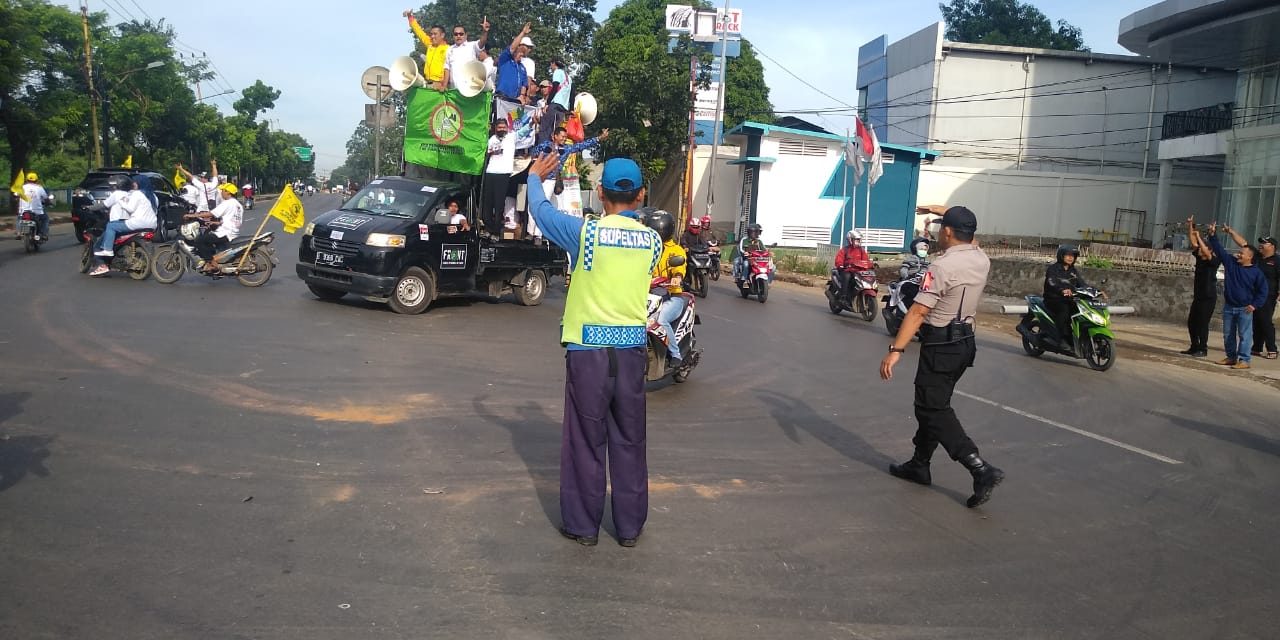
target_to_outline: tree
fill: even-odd
[[[1063,20],[1058,20],[1056,30],[1049,18],[1032,5],[1014,0],[951,0],[950,4],[939,4],[947,28],[945,36],[950,40],[974,43],[1082,51],[1086,49],[1080,29]]]
[[[608,18],[595,33],[584,88],[595,96],[600,106],[600,114],[593,127],[610,128],[611,134],[606,144],[605,155],[628,155],[639,161],[649,181],[665,171],[667,166],[678,159],[686,142],[691,99],[689,90],[690,56],[697,55],[699,59],[699,85],[707,87],[712,56],[695,48],[687,38],[683,38],[673,52],[668,52],[668,36],[665,29],[665,2],[661,0],[627,0],[612,10]],[[742,57],[728,61],[726,93],[726,125],[732,125],[749,118],[771,121],[772,111],[761,65],[747,41],[742,42]],[[710,4],[700,1],[695,4],[701,8],[711,8]]]
[[[275,101],[281,96],[281,92],[268,85],[264,84],[261,80],[257,80],[255,84],[243,90],[242,97],[233,103],[233,109],[252,123],[259,113],[274,108]]]
[[[479,38],[481,21],[487,17],[492,26],[487,46],[492,50],[508,47],[525,22],[533,22],[531,36],[536,46],[530,57],[542,64],[538,73],[548,73],[546,66],[552,59],[563,56],[568,63],[578,60],[589,51],[596,24],[592,15],[596,8],[596,0],[438,0],[423,6],[416,14],[425,29],[436,23],[446,28],[446,34],[451,34],[451,27],[457,23],[466,26],[470,39]],[[422,45],[412,36],[408,36],[413,39],[415,51],[423,51]],[[452,44],[452,37],[446,35],[446,42]]]

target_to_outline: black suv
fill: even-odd
[[[71,203],[71,215],[77,240],[82,243],[86,241],[85,232],[92,218],[85,213],[87,208],[106,199],[110,193],[109,180],[112,176],[122,175],[130,177],[142,175],[149,179],[160,205],[157,211],[158,226],[156,233],[158,240],[164,240],[181,225],[183,215],[189,211],[188,205],[179,195],[178,191],[167,178],[157,172],[139,169],[125,168],[101,168],[89,172],[73,192]]]

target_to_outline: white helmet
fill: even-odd
[[[852,244],[854,240],[862,241],[862,234],[855,229],[849,231],[846,235],[846,243]]]

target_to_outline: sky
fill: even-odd
[[[386,66],[413,46],[401,13],[417,3],[370,0],[363,2],[323,2],[292,0],[255,1],[227,0],[217,3],[217,10],[180,8],[185,5],[167,0],[87,0],[92,11],[106,11],[115,20],[163,19],[176,29],[180,53],[207,56],[219,74],[212,84],[200,87],[205,97],[232,89],[238,92],[209,99],[226,114],[240,90],[259,79],[283,92],[274,109],[263,116],[281,128],[299,133],[312,143],[317,157],[317,173],[323,175],[345,162],[345,145],[369,101],[358,86],[361,73],[370,66]],[[731,0],[731,7],[743,10],[743,34],[760,53],[775,110],[824,108],[856,103],[857,47],[883,34],[894,42],[941,19],[937,0],[809,0],[803,3],[774,0]],[[1064,19],[1082,29],[1087,46],[1100,53],[1128,53],[1116,43],[1119,21],[1157,0],[1041,0],[1033,3],[1052,20]],[[851,125],[849,118],[811,116],[818,124],[838,132]],[[597,21],[603,21],[620,0],[598,0]],[[217,32],[209,26],[211,16],[236,18],[221,22]],[[62,2],[76,10],[80,2]]]

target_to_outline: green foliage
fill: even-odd
[[[1112,260],[1098,257],[1086,257],[1083,263],[1084,267],[1088,268],[1109,270],[1114,268],[1114,263]]]
[[[535,43],[535,48],[530,57],[538,62],[538,73],[548,75],[547,65],[553,58],[563,56],[568,63],[580,60],[589,50],[596,24],[592,15],[596,8],[596,0],[438,0],[422,6],[415,14],[425,31],[436,23],[446,28],[446,43],[452,44],[451,29],[454,24],[466,26],[470,40],[480,38],[482,20],[487,17],[491,27],[487,46],[490,50],[508,47],[525,22],[532,22],[531,38]],[[423,51],[423,47],[405,26],[416,51]]]
[[[202,170],[213,157],[219,160],[219,170],[239,180],[253,180],[266,187],[312,174],[313,164],[300,162],[291,147],[309,145],[297,134],[270,130],[254,121],[261,112],[271,109],[281,93],[258,81],[235,102],[238,115],[224,117],[212,106],[197,102],[189,84],[211,78],[207,63],[180,58],[174,51],[175,34],[165,22],[133,21],[108,26],[106,13],[91,13],[89,19],[93,56],[94,89],[100,98],[100,133],[111,145],[103,164],[117,164],[131,154],[135,167],[153,169],[169,175],[175,162],[189,163],[195,171]],[[0,162],[9,178],[17,167],[38,171],[50,187],[77,184],[92,163],[93,140],[91,118],[94,107],[85,70],[83,33],[79,13],[45,0],[0,0],[0,149],[8,162]]]
[[[1038,9],[1030,4],[1012,0],[951,0],[950,4],[939,4],[946,24],[946,36],[949,40],[974,43],[1030,47],[1063,50],[1085,50],[1081,29],[1060,19],[1055,30],[1053,23]]]

